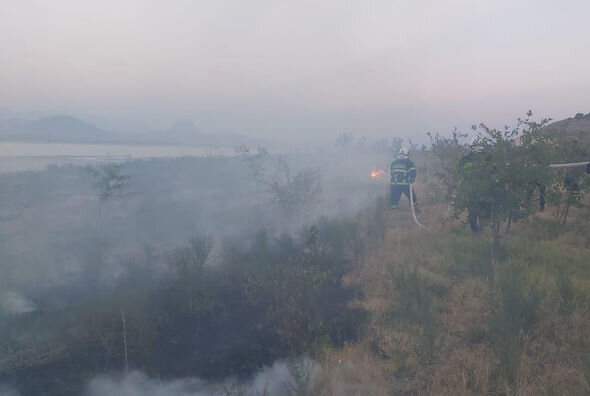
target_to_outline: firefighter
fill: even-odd
[[[391,163],[390,172],[391,177],[390,186],[390,201],[391,209],[397,209],[402,192],[410,199],[410,185],[416,180],[416,170],[415,165],[409,157],[409,150],[406,148],[401,148],[396,159]],[[414,207],[415,211],[418,212],[417,200],[415,192],[414,193],[412,188]]]

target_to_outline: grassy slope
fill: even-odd
[[[409,394],[462,395],[499,394],[513,395],[588,394],[590,390],[590,278],[590,258],[587,209],[577,209],[568,226],[559,227],[549,210],[526,222],[517,224],[502,239],[504,260],[493,262],[490,257],[491,235],[473,235],[459,223],[443,224],[441,218],[447,206],[426,193],[434,186],[421,184],[416,191],[425,198],[421,218],[428,229],[421,229],[413,224],[409,209],[386,214],[387,231],[383,241],[366,256],[348,280],[362,289],[364,296],[358,303],[371,312],[371,319],[362,342],[325,353],[323,359],[323,373],[318,380],[318,385],[324,394]]]

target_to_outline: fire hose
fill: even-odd
[[[590,165],[590,161],[586,162],[569,163],[559,164],[551,164],[550,163],[549,168],[568,168],[575,167],[588,166],[589,163]]]
[[[409,193],[410,203],[413,219],[416,224],[421,227],[426,228],[426,227],[419,222],[416,215],[415,211],[415,207],[413,197],[414,195],[413,184],[410,183],[409,186]]]

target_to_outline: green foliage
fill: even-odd
[[[295,360],[293,359],[288,362],[289,371],[293,379],[287,386],[288,394],[292,396],[306,396],[310,395],[311,389],[311,384],[314,365],[313,361],[306,359],[301,359]]]
[[[312,346],[314,340],[326,333],[325,323],[320,311],[325,301],[325,293],[332,284],[336,281],[324,263],[324,247],[319,238],[319,231],[316,227],[312,227],[306,232],[303,252],[287,256],[285,261],[277,263],[269,277],[265,282],[269,286],[267,290],[272,298],[268,307],[268,311],[275,328],[290,348],[296,351],[303,351]]]
[[[503,374],[508,381],[513,382],[516,378],[519,362],[524,348],[524,338],[537,321],[537,310],[541,300],[540,294],[534,290],[527,290],[523,269],[511,267],[501,273],[497,282],[497,291],[499,300],[499,306],[494,314],[490,317],[488,322],[490,339],[495,350],[498,355]]]
[[[557,216],[559,220],[562,224],[566,224],[570,206],[582,206],[581,194],[590,187],[590,180],[583,167],[573,167],[575,168],[558,169],[553,172],[554,176],[554,183],[552,187],[552,203],[558,207]],[[555,146],[553,158],[554,162],[561,163],[584,162],[590,158],[590,145],[587,143],[583,143],[583,139],[578,139],[563,132],[556,134],[554,138]]]
[[[502,224],[525,218],[534,213],[535,209],[530,198],[532,190],[536,184],[546,184],[549,180],[549,171],[547,167],[550,157],[552,142],[541,134],[542,128],[549,122],[545,119],[538,123],[527,119],[518,119],[516,127],[512,128],[506,127],[502,130],[490,128],[483,124],[472,128],[478,133],[475,140],[470,146],[468,155],[461,159],[461,165],[458,169],[458,181],[453,203],[456,216],[465,210],[469,210],[472,216],[476,213],[482,219],[487,218],[493,233],[495,247],[499,247],[499,240]],[[515,143],[516,139],[520,139],[520,144]]]
[[[356,331],[362,315],[346,308],[346,302],[352,295],[341,285],[342,277],[350,268],[348,257],[351,240],[354,236],[346,226],[324,219],[318,225],[304,229],[298,242],[284,236],[277,241],[278,251],[267,250],[265,270],[247,271],[245,284],[247,288],[246,295],[252,305],[265,307],[266,319],[290,350],[299,353],[307,352],[325,345],[340,344]]]
[[[383,241],[385,237],[387,226],[385,219],[386,219],[385,213],[388,207],[386,198],[380,195],[376,200],[374,208],[373,216],[373,220],[370,224],[370,232],[372,236],[376,237],[379,241]]]
[[[430,149],[439,161],[435,175],[441,179],[447,190],[447,198],[450,199],[458,185],[458,168],[460,159],[465,153],[465,147],[459,142],[463,139],[467,137],[467,134],[461,133],[455,129],[451,137],[445,137],[438,134],[434,134],[428,133],[431,145]]]
[[[583,113],[576,113],[576,114],[573,118],[577,120],[586,119],[590,119],[590,113],[585,114]]]
[[[330,255],[346,263],[348,257],[352,257],[357,262],[361,260],[367,248],[360,232],[360,226],[358,222],[353,221],[346,219],[331,219],[324,217],[318,221],[318,228],[320,231],[320,238],[330,250]]]
[[[567,316],[571,315],[575,308],[575,300],[574,302],[575,294],[573,284],[571,277],[567,274],[562,267],[558,272],[555,278],[556,285],[559,298],[559,311],[562,315]]]
[[[118,163],[110,163],[101,167],[95,168],[91,168],[91,173],[96,180],[95,189],[100,201],[106,201],[122,190],[130,176],[120,173],[123,165]]]
[[[394,318],[410,325],[420,325],[421,333],[419,348],[419,356],[425,362],[430,362],[434,356],[434,344],[436,336],[436,322],[432,313],[432,298],[425,286],[425,283],[421,276],[416,269],[411,270],[403,268],[394,272],[394,282],[397,293],[397,300]]]

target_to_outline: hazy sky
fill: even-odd
[[[288,1],[88,0],[0,0],[0,108],[21,112],[63,113],[78,116],[112,129],[163,128],[178,118],[192,118],[204,132],[233,132],[262,136],[295,135],[303,137],[332,136],[340,132],[356,132],[369,135],[422,135],[429,130],[446,132],[455,125],[463,127],[482,120],[499,127],[532,109],[538,115],[559,119],[590,110],[590,1],[500,0],[347,1],[343,0]]]

